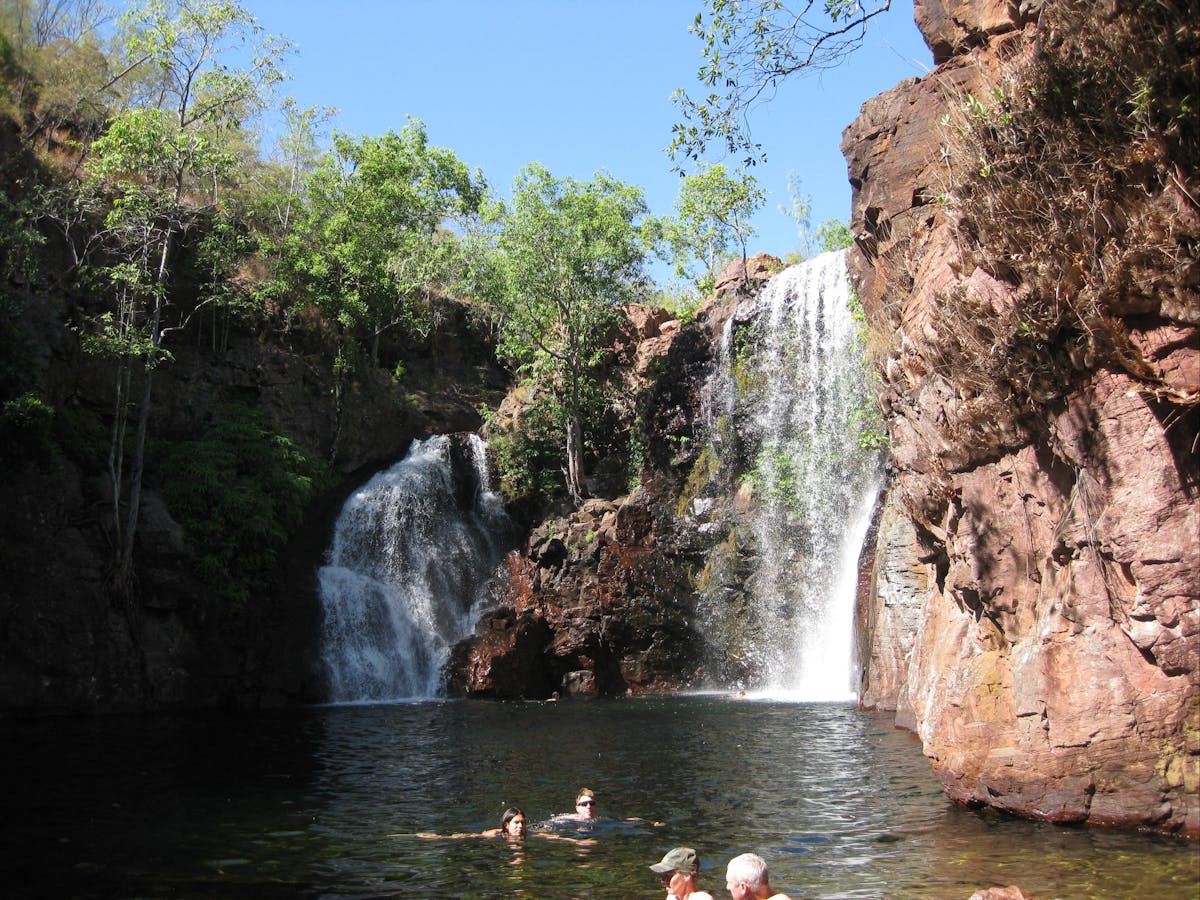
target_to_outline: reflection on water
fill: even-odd
[[[723,862],[750,849],[768,858],[776,886],[795,897],[966,897],[977,887],[1019,884],[1036,897],[1196,897],[1196,846],[1158,836],[1047,826],[956,808],[945,799],[911,735],[893,730],[885,718],[837,705],[803,705],[696,696],[551,704],[443,703],[325,708],[250,717],[59,720],[4,723],[0,760],[8,785],[1,839],[5,896],[39,896],[240,897],[248,896],[602,898],[662,896],[648,865],[678,843],[696,847],[702,858],[701,886],[723,897]],[[407,835],[479,830],[497,825],[506,805],[521,805],[532,822],[569,809],[582,786],[596,789],[602,820],[589,847],[532,839],[516,849],[503,840],[423,840]]]

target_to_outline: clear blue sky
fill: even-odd
[[[703,0],[345,0],[336,4],[311,0],[244,0],[268,32],[288,36],[296,46],[287,66],[293,78],[283,89],[303,106],[336,106],[335,129],[355,134],[376,135],[402,127],[410,115],[425,122],[431,142],[451,149],[468,165],[481,168],[493,189],[507,195],[515,173],[529,161],[540,161],[557,177],[590,178],[598,169],[642,188],[653,213],[669,214],[678,191],[678,177],[664,151],[679,113],[669,98],[679,86],[694,91],[702,45],[688,30]],[[849,217],[850,190],[839,146],[842,130],[857,117],[862,101],[932,67],[930,55],[913,23],[912,0],[893,0],[893,10],[877,21],[865,44],[842,68],[792,81],[752,119],[753,137],[763,145],[770,160],[753,171],[770,197],[755,222],[759,233],[750,248],[782,255],[796,247],[796,225],[777,208],[790,203],[788,172],[794,170],[813,205],[812,222]]]

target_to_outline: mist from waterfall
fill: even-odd
[[[454,644],[471,633],[481,609],[488,604],[488,584],[505,550],[510,524],[499,495],[490,490],[485,442],[475,435],[466,436],[468,459],[455,466],[458,436],[441,435],[413,443],[404,460],[377,474],[346,501],[338,518],[326,565],[318,573],[323,614],[322,654],[328,678],[330,700],[336,703],[378,701],[435,697],[441,693],[442,669]]]
[[[855,697],[853,626],[858,558],[882,482],[880,453],[860,447],[864,413],[873,403],[850,306],[851,296],[843,251],[824,254],[772,277],[755,301],[749,301],[730,319],[723,342],[722,363],[712,386],[709,415],[718,455],[730,455],[719,443],[736,440],[747,456],[754,501],[744,523],[754,537],[745,586],[746,606],[739,614],[742,659],[751,690],[815,701],[849,700]],[[758,321],[754,346],[735,347],[735,321]]]

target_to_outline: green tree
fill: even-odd
[[[789,206],[779,205],[780,212],[797,222],[798,242],[796,250],[786,255],[785,260],[789,265],[801,262],[820,253],[847,248],[853,244],[853,237],[848,225],[837,218],[825,219],[814,229],[811,224],[811,198],[802,192],[799,176],[793,171],[788,174],[788,185],[791,201]]]
[[[423,123],[412,120],[398,133],[391,131],[379,138],[335,135],[332,152],[309,178],[302,221],[297,223],[297,239],[288,250],[287,266],[313,303],[350,333],[366,333],[371,363],[377,365],[379,338],[398,325],[420,333],[422,313],[436,288],[449,282],[457,265],[459,245],[455,232],[446,226],[460,225],[477,212],[486,192],[486,183],[450,150],[430,145]]]
[[[113,5],[102,0],[8,0],[0,6],[0,35],[7,37],[16,69],[6,74],[6,84],[0,92],[9,91],[13,102],[10,114],[25,125],[25,137],[53,133],[60,125],[68,125],[75,139],[87,140],[99,133],[113,95],[111,89],[128,71],[111,72],[102,32],[112,23]]]
[[[180,237],[210,214],[238,160],[242,124],[261,110],[281,76],[278,64],[286,45],[266,36],[246,9],[231,0],[153,1],[137,5],[122,19],[124,62],[139,70],[133,105],[115,114],[91,148],[83,198],[105,212],[101,240],[104,252],[90,268],[93,284],[110,290],[114,309],[95,319],[84,348],[110,356],[117,361],[109,468],[115,542],[114,586],[126,593],[131,586],[133,547],[139,512],[153,370],[170,356],[163,343],[166,335],[186,322],[173,291],[172,275]],[[126,434],[130,411],[136,415],[126,477]],[[250,61],[241,67],[228,64],[230,59]]]
[[[705,165],[695,174],[684,177],[675,205],[677,217],[665,225],[665,237],[672,250],[677,276],[691,279],[701,293],[707,293],[713,286],[720,261],[735,244],[740,250],[744,267],[747,255],[747,241],[755,232],[749,221],[766,200],[765,194],[754,177],[744,172],[732,176],[724,164]],[[697,260],[704,265],[702,274],[697,274],[691,266]]]
[[[745,154],[744,163],[750,166],[766,158],[761,147],[750,137],[749,116],[759,104],[771,98],[782,81],[800,72],[828,70],[842,63],[848,54],[861,45],[869,21],[889,9],[889,0],[706,0],[704,11],[698,13],[690,30],[703,40],[702,63],[696,78],[713,92],[698,100],[680,88],[673,98],[682,111],[683,121],[673,126],[674,137],[668,151],[672,158],[700,159],[714,142],[730,154]]]
[[[604,329],[616,307],[648,288],[644,267],[646,255],[639,228],[647,209],[641,190],[599,172],[588,182],[556,178],[539,163],[529,164],[516,176],[510,204],[496,203],[489,209],[490,243],[482,287],[499,322],[502,350],[521,367],[550,374],[561,401],[566,453],[566,489],[577,503],[584,495],[582,416],[594,366],[602,349]]]
[[[848,224],[841,220],[835,218],[826,220],[819,224],[813,236],[821,253],[850,248],[854,242],[853,234]]]
[[[278,239],[285,239],[293,230],[296,211],[301,207],[308,178],[320,165],[323,157],[322,140],[324,129],[337,110],[327,107],[299,107],[293,98],[286,98],[282,104],[283,128],[276,142],[272,158],[261,164],[255,181],[253,217],[258,225]]]

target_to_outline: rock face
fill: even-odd
[[[458,647],[451,665],[451,691],[473,697],[609,696],[680,686],[695,672],[700,641],[690,624],[689,611],[680,605],[680,571],[655,550],[652,495],[642,490],[621,504],[593,498],[569,518],[551,520],[535,529],[524,552],[515,552],[508,558],[508,590],[498,610],[486,616],[476,637]]]
[[[1131,224],[1167,206],[1181,274],[1165,289],[1131,281],[1097,295],[1094,306],[1123,349],[1106,355],[1067,325],[1032,344],[963,326],[964,310],[978,310],[977,322],[1024,318],[1034,323],[1048,270],[1071,305],[1093,288],[1087,276],[1064,275],[1065,254],[1038,261],[1035,245],[1024,260],[994,247],[983,223],[944,198],[968,189],[945,173],[973,165],[955,153],[967,98],[994,97],[1052,38],[1060,42],[1072,19],[1033,20],[1042,4],[917,2],[917,19],[941,66],[924,80],[906,82],[868,103],[843,139],[854,194],[855,274],[871,326],[889,336],[877,358],[895,468],[876,543],[872,603],[862,616],[863,705],[896,709],[898,723],[915,730],[951,798],[1057,822],[1155,826],[1200,833],[1200,523],[1196,390],[1200,386],[1195,201],[1172,201],[1172,177],[1195,199],[1199,185],[1194,159],[1138,190],[1097,179],[1094,195],[1123,209]],[[1132,242],[1129,230],[1104,232],[1094,244],[1116,255]],[[1008,376],[1024,353],[1030,359],[1024,384]],[[1114,7],[1102,29],[1127,27]],[[1105,268],[1079,256],[1080,270]],[[1019,203],[999,195],[998,208]]]
[[[688,686],[702,673],[702,640],[697,630],[692,575],[703,566],[705,553],[715,538],[697,538],[692,520],[675,516],[681,485],[696,462],[702,391],[712,363],[712,350],[726,307],[712,305],[686,328],[659,312],[633,307],[613,340],[612,377],[624,397],[617,427],[635,430],[644,456],[636,487],[628,491],[628,479],[593,477],[587,480],[593,492],[609,495],[586,500],[580,509],[541,520],[532,530],[522,549],[508,557],[509,585],[498,610],[485,616],[475,635],[457,647],[448,670],[451,693],[475,697],[610,696]],[[592,472],[621,472],[627,460],[595,459]],[[506,401],[501,414],[514,421],[520,413]],[[519,407],[519,391],[509,397]]]
[[[478,404],[498,399],[504,382],[487,345],[469,339],[465,311],[450,303],[440,312],[444,326],[425,348],[404,348],[411,370],[400,384],[380,369],[367,372],[342,386],[341,417],[329,365],[321,357],[318,337],[298,325],[282,340],[235,334],[222,354],[207,352],[192,338],[171,346],[175,361],[157,370],[151,428],[156,437],[197,436],[226,403],[234,400],[267,409],[279,430],[311,454],[333,459],[341,483],[315,504],[274,575],[275,592],[255,598],[241,614],[229,611],[197,577],[194,549],[149,477],[139,521],[136,595],[127,602],[115,600],[104,587],[109,545],[104,479],[95,469],[103,463],[104,436],[81,432],[72,450],[6,469],[0,485],[0,714],[94,713],[273,705],[324,700],[315,667],[319,609],[314,578],[341,500],[373,470],[403,456],[414,437],[479,428]],[[81,353],[67,326],[72,314],[65,299],[31,296],[24,313],[24,342],[39,354],[35,364],[47,385],[47,399],[69,421],[99,421],[111,405],[111,375]]]

